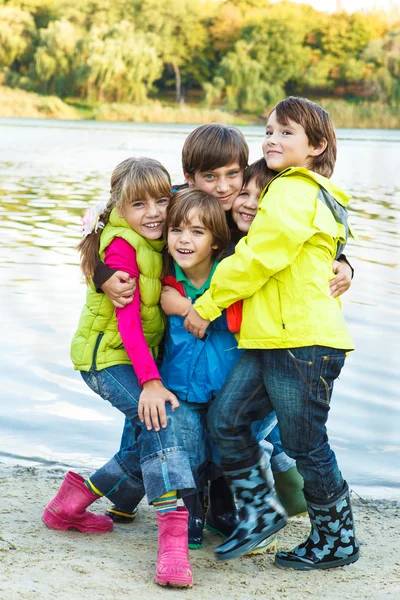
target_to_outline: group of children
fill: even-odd
[[[86,301],[72,345],[70,357],[89,387],[126,415],[120,450],[87,480],[69,471],[55,498],[46,507],[42,521],[53,529],[92,532],[112,531],[114,521],[131,521],[144,494],[155,508],[159,531],[156,583],[189,588],[193,581],[187,547],[201,547],[204,526],[226,539],[215,551],[217,558],[228,559],[276,548],[276,533],[287,523],[287,517],[309,512],[312,528],[308,540],[290,552],[278,552],[275,559],[277,565],[299,569],[329,568],[355,562],[359,555],[348,492],[327,439],[326,424],[333,384],[343,366],[346,352],[353,347],[336,297],[349,288],[352,270],[341,252],[348,237],[346,204],[349,198],[329,181],[336,160],[336,140],[329,114],[309,100],[291,97],[277,104],[269,115],[262,159],[248,166],[248,146],[239,130],[221,125],[200,126],[189,135],[183,147],[182,162],[186,184],[173,189],[167,172],[159,162],[148,158],[128,158],[112,173],[110,202],[89,213],[80,246],[82,269],[88,284]],[[105,515],[90,513],[86,508],[103,495],[114,503]]]

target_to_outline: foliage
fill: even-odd
[[[162,63],[156,51],[153,35],[139,31],[135,31],[131,23],[127,21],[123,21],[110,28],[104,26],[91,29],[87,38],[80,41],[79,52],[81,59],[78,69],[77,80],[81,88],[81,92],[85,94],[89,101],[98,100],[103,101],[134,102],[139,104],[145,101],[154,82],[161,75]]]
[[[391,105],[395,107],[400,107],[400,28],[390,32],[384,37],[370,43],[366,48],[363,54],[363,58],[371,68],[369,79],[378,98],[386,101]]]
[[[283,1],[273,3],[267,0],[79,0],[0,0],[0,80],[11,86],[85,100],[90,103],[134,103],[141,106],[161,93],[165,95],[171,88],[175,88],[175,100],[180,103],[195,93],[207,108],[222,106],[229,111],[262,113],[286,94],[332,96],[360,99],[368,103],[377,101],[395,107],[400,106],[400,15],[393,12],[389,17],[385,12],[321,13],[307,5]]]
[[[32,50],[34,39],[36,35],[36,29],[34,21],[30,14],[17,8],[5,6],[0,7],[0,67],[10,67],[17,63],[14,68],[20,68],[21,65],[25,64]]]

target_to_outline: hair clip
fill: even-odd
[[[100,219],[101,215],[105,212],[107,206],[107,202],[101,201],[94,206],[87,209],[84,216],[81,220],[82,226],[83,237],[87,236],[94,232],[97,233],[98,229],[103,229],[105,225]]]

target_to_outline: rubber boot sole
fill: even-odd
[[[312,570],[323,570],[332,568],[336,568],[344,566],[351,564],[355,562],[359,559],[360,553],[358,553],[345,559],[341,559],[327,563],[323,564],[318,564],[304,563],[288,560],[282,559],[277,556],[275,558],[274,564],[278,567],[284,569],[307,571]]]
[[[189,542],[188,544],[188,548],[196,550],[196,549],[200,549],[202,548],[202,544],[197,543],[193,543]]]
[[[231,560],[245,555],[256,548],[262,542],[273,535],[286,526],[288,518],[284,517],[277,522],[274,527],[270,529],[267,536],[266,536],[261,533],[250,543],[244,544],[239,547],[234,548],[223,553],[220,553],[216,551],[214,552],[216,559],[221,560]],[[220,545],[216,550],[221,547]]]
[[[75,530],[79,531],[83,533],[105,533],[113,531],[113,524],[112,519],[109,525],[90,526],[77,522],[69,521],[65,521],[56,516],[52,513],[46,508],[44,511],[42,518],[42,522],[48,527],[55,530],[64,531],[71,530]]]
[[[289,518],[294,519],[303,517],[308,516],[308,512],[307,511],[292,515],[289,515]]]
[[[276,534],[274,534],[268,538],[267,538],[252,550],[248,552],[245,556],[268,554],[272,554],[276,553],[277,549],[277,544],[278,538]],[[205,526],[207,530],[215,534],[221,536],[224,540],[227,537],[220,531],[216,529],[211,526],[206,524]],[[189,548],[194,547],[189,544]]]
[[[162,580],[159,580],[157,574],[154,581],[159,585],[163,587],[184,588],[192,588],[193,584],[193,582],[186,579],[182,579],[182,580],[177,579],[172,581],[165,581],[163,577]]]
[[[252,550],[243,556],[250,556],[268,554],[274,554],[277,552],[278,542],[278,538],[277,534],[273,534],[273,535],[267,538]]]
[[[125,513],[116,509],[114,511],[112,508],[105,511],[105,515],[112,519],[115,523],[124,524],[128,524],[134,521],[136,517],[138,512],[138,507],[131,513]]]

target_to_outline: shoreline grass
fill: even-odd
[[[0,86],[0,117],[48,118],[68,120],[82,120],[86,119],[101,121],[146,123],[199,124],[217,122],[239,126],[252,125],[264,125],[266,116],[251,114],[233,114],[220,109],[208,109],[186,104],[176,106],[164,105],[160,101],[150,100],[146,105],[138,106],[129,104],[107,103],[99,105],[91,105],[75,99],[62,100],[55,96],[45,96],[19,89]],[[364,101],[354,102],[341,99],[324,99],[317,100],[331,115],[336,128],[400,129],[400,111],[381,103]]]

